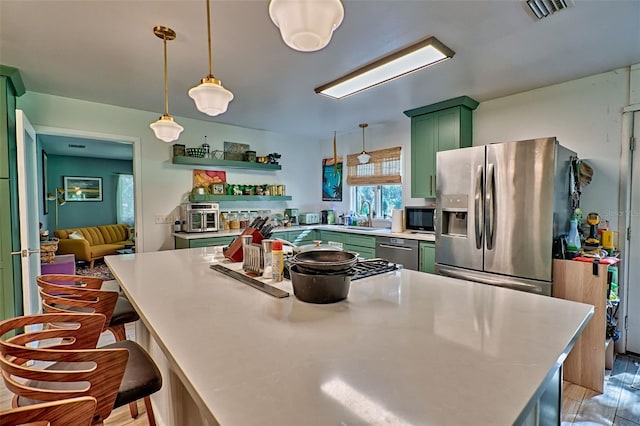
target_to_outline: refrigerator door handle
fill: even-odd
[[[485,199],[486,203],[485,205],[486,217],[485,223],[486,241],[487,249],[492,251],[495,238],[494,232],[495,230],[495,192],[494,164],[488,164],[487,171],[487,186]]]
[[[475,219],[474,223],[475,227],[475,240],[477,249],[482,249],[483,227],[482,225],[484,221],[483,214],[482,204],[483,192],[483,184],[484,180],[483,165],[478,165],[476,173],[476,182],[474,206],[474,213]]]

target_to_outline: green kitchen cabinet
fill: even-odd
[[[317,240],[317,231],[312,229],[306,229],[304,230],[289,231],[285,234],[287,234],[286,240],[298,246],[313,244],[314,240]]]
[[[23,315],[21,264],[20,256],[10,254],[20,250],[17,173],[16,115],[16,99],[25,93],[25,88],[19,72],[16,68],[0,65],[0,201],[0,257],[0,320]]]
[[[330,243],[344,245],[345,239],[346,234],[341,232],[324,230],[318,230],[318,239],[322,241],[323,244],[332,244]]]
[[[478,106],[478,102],[466,96],[460,97],[404,112],[411,120],[411,198],[430,198],[435,197],[436,179],[436,152],[472,146],[472,111]]]
[[[435,272],[435,242],[419,242],[419,271],[434,274]]]
[[[187,239],[175,237],[175,249],[192,248],[199,248],[203,247],[227,245],[231,243],[235,238],[235,236],[224,236],[220,237],[201,238],[191,239]]]
[[[344,250],[352,251],[358,253],[360,257],[365,258],[376,258],[375,252],[376,238],[373,236],[367,236],[358,234],[346,233],[344,235],[344,244],[343,246]]]

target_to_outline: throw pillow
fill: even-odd
[[[68,239],[84,239],[84,237],[79,233],[77,231],[73,231],[68,237],[70,238]]]

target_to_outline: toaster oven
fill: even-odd
[[[200,232],[214,232],[219,230],[219,203],[183,203],[181,206],[181,215],[184,221],[185,228],[184,231],[193,233]]]

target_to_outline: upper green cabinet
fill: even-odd
[[[472,111],[478,106],[478,102],[466,96],[460,97],[403,112],[411,119],[411,198],[420,198],[435,197],[436,179],[436,152],[472,146]]]

